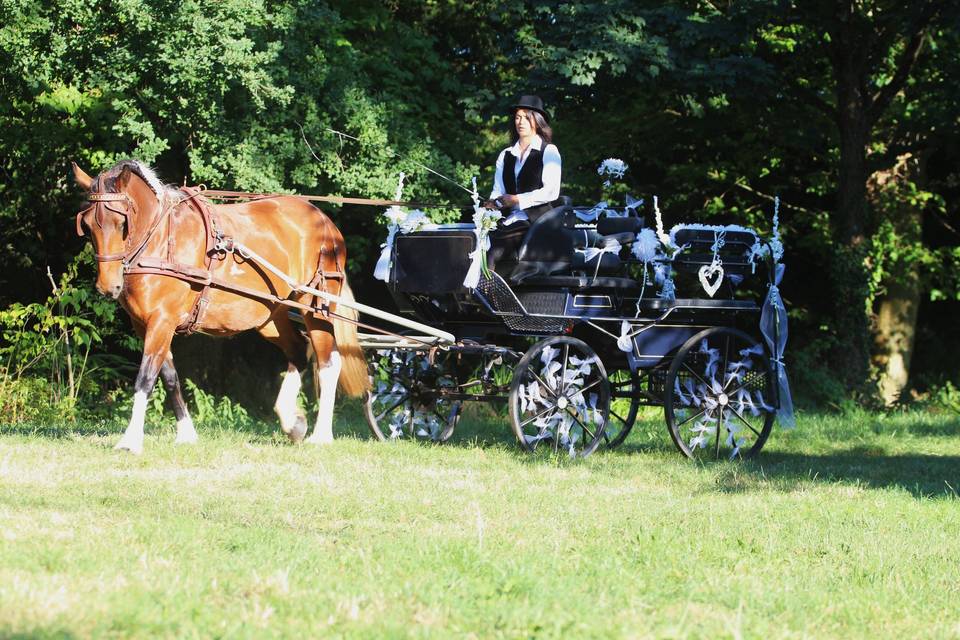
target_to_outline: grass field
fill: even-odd
[[[0,637],[766,637],[960,637],[960,419],[946,414],[802,416],[795,431],[776,430],[756,462],[697,465],[677,456],[665,435],[659,413],[646,414],[622,449],[581,460],[523,456],[511,440],[507,424],[488,412],[468,415],[467,423],[446,446],[370,441],[357,406],[348,406],[337,415],[337,442],[326,448],[289,446],[280,439],[273,424],[249,431],[200,429],[200,445],[175,448],[172,425],[149,429],[145,454],[138,458],[111,450],[120,432],[118,425],[0,427]]]

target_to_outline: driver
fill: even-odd
[[[523,95],[513,106],[512,146],[502,150],[497,159],[493,189],[484,206],[489,209],[500,209],[504,216],[497,229],[490,234],[491,250],[488,258],[492,265],[499,258],[514,255],[531,223],[544,213],[552,209],[552,202],[559,197],[561,181],[561,158],[556,145],[552,144],[552,130],[541,98],[534,95]]]
[[[496,162],[494,185],[489,199],[484,203],[484,207],[501,209],[505,217],[501,224],[507,226],[519,221],[534,221],[537,217],[551,208],[550,203],[559,197],[561,181],[561,158],[556,145],[552,144],[552,132],[542,99],[534,95],[526,95],[521,97],[513,107],[513,126],[511,130],[512,146],[501,151]]]

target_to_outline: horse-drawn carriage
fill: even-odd
[[[763,448],[778,408],[789,416],[790,398],[782,363],[787,320],[776,286],[782,274],[779,238],[763,243],[753,230],[730,226],[678,225],[664,232],[657,207],[656,231],[644,224],[635,204],[624,211],[582,210],[560,201],[485,264],[492,215],[479,208],[475,189],[474,225],[394,225],[376,273],[387,281],[402,316],[357,303],[347,283],[345,245],[333,222],[305,200],[347,201],[356,199],[218,192],[168,187],[140,162],[124,161],[93,178],[74,165],[76,181],[87,191],[87,206],[75,216],[77,232],[91,237],[98,266],[97,289],[122,302],[144,342],[131,420],[116,448],[142,451],[147,400],[159,376],[166,386],[177,420],[177,442],[194,442],[197,436],[182,396],[169,344],[175,334],[199,331],[224,337],[253,327],[285,353],[289,364],[275,406],[284,432],[295,442],[305,439],[307,419],[296,403],[308,340],[313,349],[320,393],[317,423],[307,442],[330,443],[335,385],[356,396],[368,389],[367,363],[374,373],[366,404],[367,419],[376,437],[447,440],[455,429],[464,400],[508,401],[511,424],[521,446],[530,451],[546,447],[586,456],[603,443],[614,447],[626,438],[642,404],[663,405],[672,440],[685,455],[748,457]],[[406,334],[357,334],[357,311],[408,329]],[[291,325],[290,310],[303,317],[304,332]],[[749,285],[766,272],[767,293]],[[209,203],[207,197],[241,201],[220,206]],[[387,201],[398,215],[400,202]]]
[[[416,438],[444,441],[454,433],[465,400],[508,402],[510,424],[521,446],[531,452],[546,446],[585,457],[602,445],[613,447],[625,441],[642,405],[662,405],[672,442],[687,456],[746,458],[760,451],[769,435],[786,386],[781,360],[787,322],[776,287],[781,272],[779,238],[764,243],[751,229],[731,226],[679,225],[665,233],[657,213],[657,230],[648,226],[635,205],[623,211],[578,209],[564,198],[529,227],[515,246],[469,281],[485,237],[480,224],[425,225],[409,233],[395,228],[389,239],[387,284],[401,314],[454,335],[452,344],[428,335],[361,335],[374,384],[365,406],[370,428],[379,439]]]

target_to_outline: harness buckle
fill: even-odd
[[[236,245],[234,240],[231,236],[227,236],[218,230],[217,229],[215,236],[215,242],[211,250],[211,253],[219,254],[219,257],[224,258],[227,253],[233,253],[236,249]]]

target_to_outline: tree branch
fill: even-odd
[[[890,82],[876,92],[869,100],[866,114],[869,123],[873,123],[879,118],[896,95],[903,87],[909,77],[918,58],[927,33],[927,28],[939,10],[939,3],[930,1],[924,8],[913,27],[913,32],[907,45],[896,65],[896,70]]]
[[[734,182],[734,186],[738,187],[755,195],[756,196],[771,202],[776,202],[776,197],[760,192],[739,180]],[[801,212],[814,215],[817,215],[819,212],[796,205],[791,204],[781,199],[780,202],[781,206]]]

